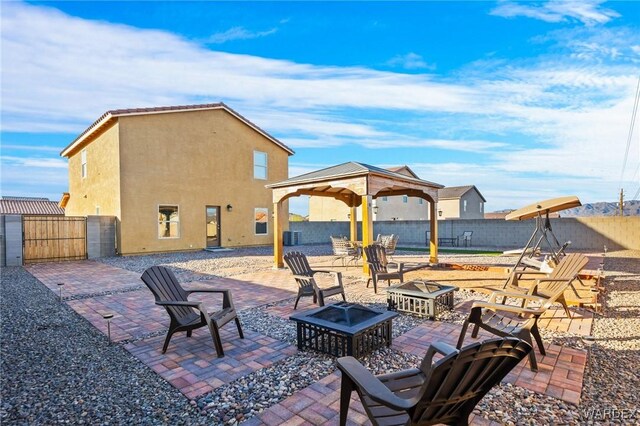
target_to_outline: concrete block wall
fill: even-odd
[[[114,216],[87,216],[87,255],[89,259],[111,256],[116,254],[115,246],[116,242],[116,221]]]
[[[350,236],[350,226],[348,222],[327,221],[329,222],[289,222],[289,231],[301,231],[299,244],[310,244],[329,243],[329,236]]]
[[[88,216],[86,225],[87,233],[86,237],[87,253],[89,259],[101,257],[114,256],[116,253],[115,247],[116,243],[116,222],[115,217],[105,216]],[[19,266],[23,265],[23,240],[22,215],[0,215],[0,266]]]
[[[602,251],[605,244],[610,250],[625,249],[633,249],[640,250],[640,216],[619,217],[556,218],[551,220],[551,226],[560,244],[570,240],[573,249]],[[523,247],[529,239],[535,227],[535,220],[517,221],[507,221],[500,219],[474,219],[466,220],[438,220],[438,237],[454,238],[466,231],[473,231],[472,245],[477,247],[510,248]],[[421,245],[426,246],[426,232],[429,228],[429,221],[376,221],[374,225],[374,239],[377,234],[395,234],[400,236],[400,244]],[[301,231],[301,244],[329,243],[329,235],[349,235],[349,222],[290,222],[290,230]],[[358,229],[358,239],[361,239],[360,223]]]

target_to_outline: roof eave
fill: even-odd
[[[103,116],[91,125],[77,138],[60,153],[60,156],[66,157],[87,139],[94,134],[111,120],[116,118],[129,116],[148,115],[170,113],[199,111],[214,110],[224,110],[236,118],[244,123],[282,149],[290,156],[296,152],[277,139],[270,135],[259,127],[223,103],[202,108],[184,109],[170,109],[154,111],[134,111],[115,114],[110,111],[106,112]]]

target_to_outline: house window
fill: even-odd
[[[268,232],[268,208],[255,208],[255,235],[266,235]]]
[[[94,214],[99,215],[100,215],[100,206],[96,206],[96,213]]]
[[[258,151],[254,151],[254,178],[258,179],[267,180],[267,154],[263,152]]]
[[[81,150],[81,177],[86,179],[87,175],[87,156],[86,149]]]
[[[463,211],[466,212],[467,210],[467,200],[463,200]]]
[[[381,198],[383,199],[382,200],[386,202],[387,200],[388,202],[387,198],[389,198],[385,196]]]
[[[177,205],[159,205],[158,210],[158,238],[179,238],[179,209]]]
[[[481,202],[479,202],[479,206],[481,214],[483,211],[483,203]]]
[[[404,195],[402,201],[403,199],[403,203],[408,203],[408,196]]]
[[[424,200],[421,198],[418,199],[418,204],[422,205]]]

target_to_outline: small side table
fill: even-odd
[[[387,298],[389,309],[427,317],[434,319],[443,311],[453,309],[454,299],[454,291],[459,290],[459,287],[443,285],[431,281],[421,280],[415,280],[395,285],[387,288],[388,298]]]

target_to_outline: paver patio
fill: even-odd
[[[295,353],[297,349],[285,342],[279,341],[244,328],[245,339],[240,339],[234,323],[228,323],[220,332],[225,354],[223,358],[218,358],[209,332],[206,328],[195,329],[191,338],[187,338],[185,333],[179,333],[173,336],[166,354],[162,354],[161,350],[165,335],[141,340],[124,345],[126,349],[183,393],[189,398],[194,398],[257,370],[267,367]]]
[[[233,324],[226,325],[220,332],[226,356],[218,359],[207,328],[195,330],[191,339],[181,332],[173,336],[167,354],[160,353],[169,319],[164,309],[156,306],[151,294],[140,281],[140,274],[92,261],[31,265],[27,269],[54,292],[58,292],[58,282],[64,282],[64,296],[73,298],[64,301],[106,335],[107,329],[103,314],[112,312],[111,335],[113,342],[122,342],[128,351],[183,393],[187,398],[196,398],[232,381],[291,356],[297,351],[291,344],[262,335],[245,327],[245,339],[240,339]],[[516,367],[504,381],[532,391],[575,404],[579,403],[587,352],[547,343],[547,356],[538,354],[539,372],[531,372],[527,362]],[[338,414],[340,374],[335,372],[267,409],[244,424],[336,424]],[[186,271],[178,275],[183,279],[194,277],[201,280],[187,283],[185,288],[216,287],[231,289],[237,310],[250,309],[270,303],[293,298],[296,294],[295,284],[288,271],[261,271],[232,278],[213,277],[207,280]],[[461,326],[446,322],[428,321],[394,339],[392,349],[422,356],[433,341],[444,341],[455,346]],[[588,336],[593,318],[587,311],[572,309],[573,318],[569,321],[561,308],[553,307],[540,321],[541,327]],[[364,296],[382,303],[387,298],[384,290],[374,297],[372,288],[367,288],[356,270],[345,276],[347,297]],[[272,305],[266,311],[272,315],[286,319],[294,312],[292,299],[289,303]],[[367,420],[361,405],[354,398],[349,416],[349,424],[365,424]],[[197,295],[192,298],[204,301],[208,307],[220,302],[215,295]],[[311,298],[302,298],[297,311],[314,307]],[[464,312],[470,308],[471,301],[455,308]],[[475,418],[473,424],[487,424],[483,419]],[[492,337],[481,330],[479,338]],[[468,333],[465,343],[474,341]]]

